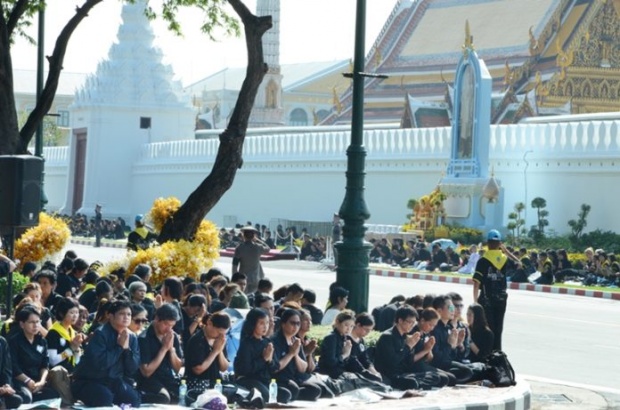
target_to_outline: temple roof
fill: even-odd
[[[571,71],[578,74],[573,67],[580,55],[592,54],[591,50],[602,47],[605,37],[597,34],[604,27],[613,27],[620,23],[613,9],[620,15],[620,1],[559,0],[399,0],[395,6],[383,29],[366,57],[365,71],[387,74],[390,78],[366,80],[365,89],[365,120],[369,122],[396,122],[402,119],[406,109],[405,96],[433,102],[445,101],[446,83],[453,84],[455,71],[462,52],[465,24],[468,20],[476,53],[484,60],[493,79],[492,86],[494,94],[498,95],[510,89],[516,94],[526,93],[533,89],[537,90],[536,104],[546,105],[549,110],[566,110],[565,90],[551,85],[570,76]],[[352,89],[348,88],[339,98],[343,108],[339,113],[335,112],[325,120],[323,124],[348,124],[351,118]],[[516,101],[498,100],[493,103],[504,110],[517,107],[523,112],[522,105]],[[601,91],[614,95],[615,86],[611,83]],[[507,113],[497,112],[495,118],[500,121],[506,121]],[[575,85],[568,88],[570,92],[584,81],[575,81]],[[598,38],[594,41],[585,34],[590,33]],[[609,53],[616,52],[612,45]],[[591,43],[589,49],[584,40]],[[540,112],[534,106],[532,112]],[[553,93],[562,95],[552,98]],[[380,106],[381,116],[376,109]],[[611,58],[612,69],[615,60]],[[606,76],[599,71],[597,75]]]

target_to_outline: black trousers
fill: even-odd
[[[499,302],[500,301],[491,302],[489,301],[483,305],[487,319],[489,327],[493,332],[494,336],[494,343],[493,350],[502,350],[502,335],[504,323],[504,319],[507,305],[507,301]]]
[[[21,397],[16,393],[11,395],[7,394],[7,395],[0,396],[0,409],[15,409],[22,405],[23,401]]]

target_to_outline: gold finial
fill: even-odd
[[[530,55],[535,56],[540,54],[541,50],[540,50],[538,41],[534,35],[533,26],[530,26],[529,31],[529,45]]]
[[[504,70],[505,70],[504,77],[504,85],[509,86],[512,84],[512,76],[511,69],[509,65],[508,60],[506,60]]]
[[[473,40],[473,36],[471,34],[470,29],[469,22],[470,21],[466,20],[465,27],[465,41],[462,47],[463,49],[464,55],[467,55],[469,52],[474,50]]]
[[[380,50],[379,49],[375,49],[375,53],[374,58],[375,62],[375,66],[378,68],[382,61],[382,55]]]
[[[342,111],[343,107],[339,97],[337,93],[336,86],[334,86],[333,89],[333,104],[336,109],[336,110],[339,115]]]

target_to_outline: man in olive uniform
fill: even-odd
[[[506,274],[508,257],[501,248],[501,234],[496,230],[490,230],[487,235],[487,240],[488,250],[477,262],[473,279],[473,298],[484,308],[490,329],[494,332],[494,350],[501,350],[501,344],[504,318],[507,304],[507,285]]]
[[[245,241],[238,245],[235,251],[232,262],[232,274],[241,273],[247,276],[247,284],[245,290],[246,295],[256,292],[259,280],[265,277],[260,261],[260,255],[270,252],[270,247],[264,242],[258,238],[258,232],[253,226],[247,226],[241,229]]]

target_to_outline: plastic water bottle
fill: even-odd
[[[275,379],[271,379],[271,381],[269,385],[269,398],[268,403],[277,403],[278,387],[278,386]]]
[[[186,401],[187,387],[186,380],[182,379],[179,388],[179,405],[182,406],[186,406]]]
[[[223,390],[223,388],[222,384],[221,379],[216,379],[215,385],[214,386],[214,390],[219,393],[222,394]]]

